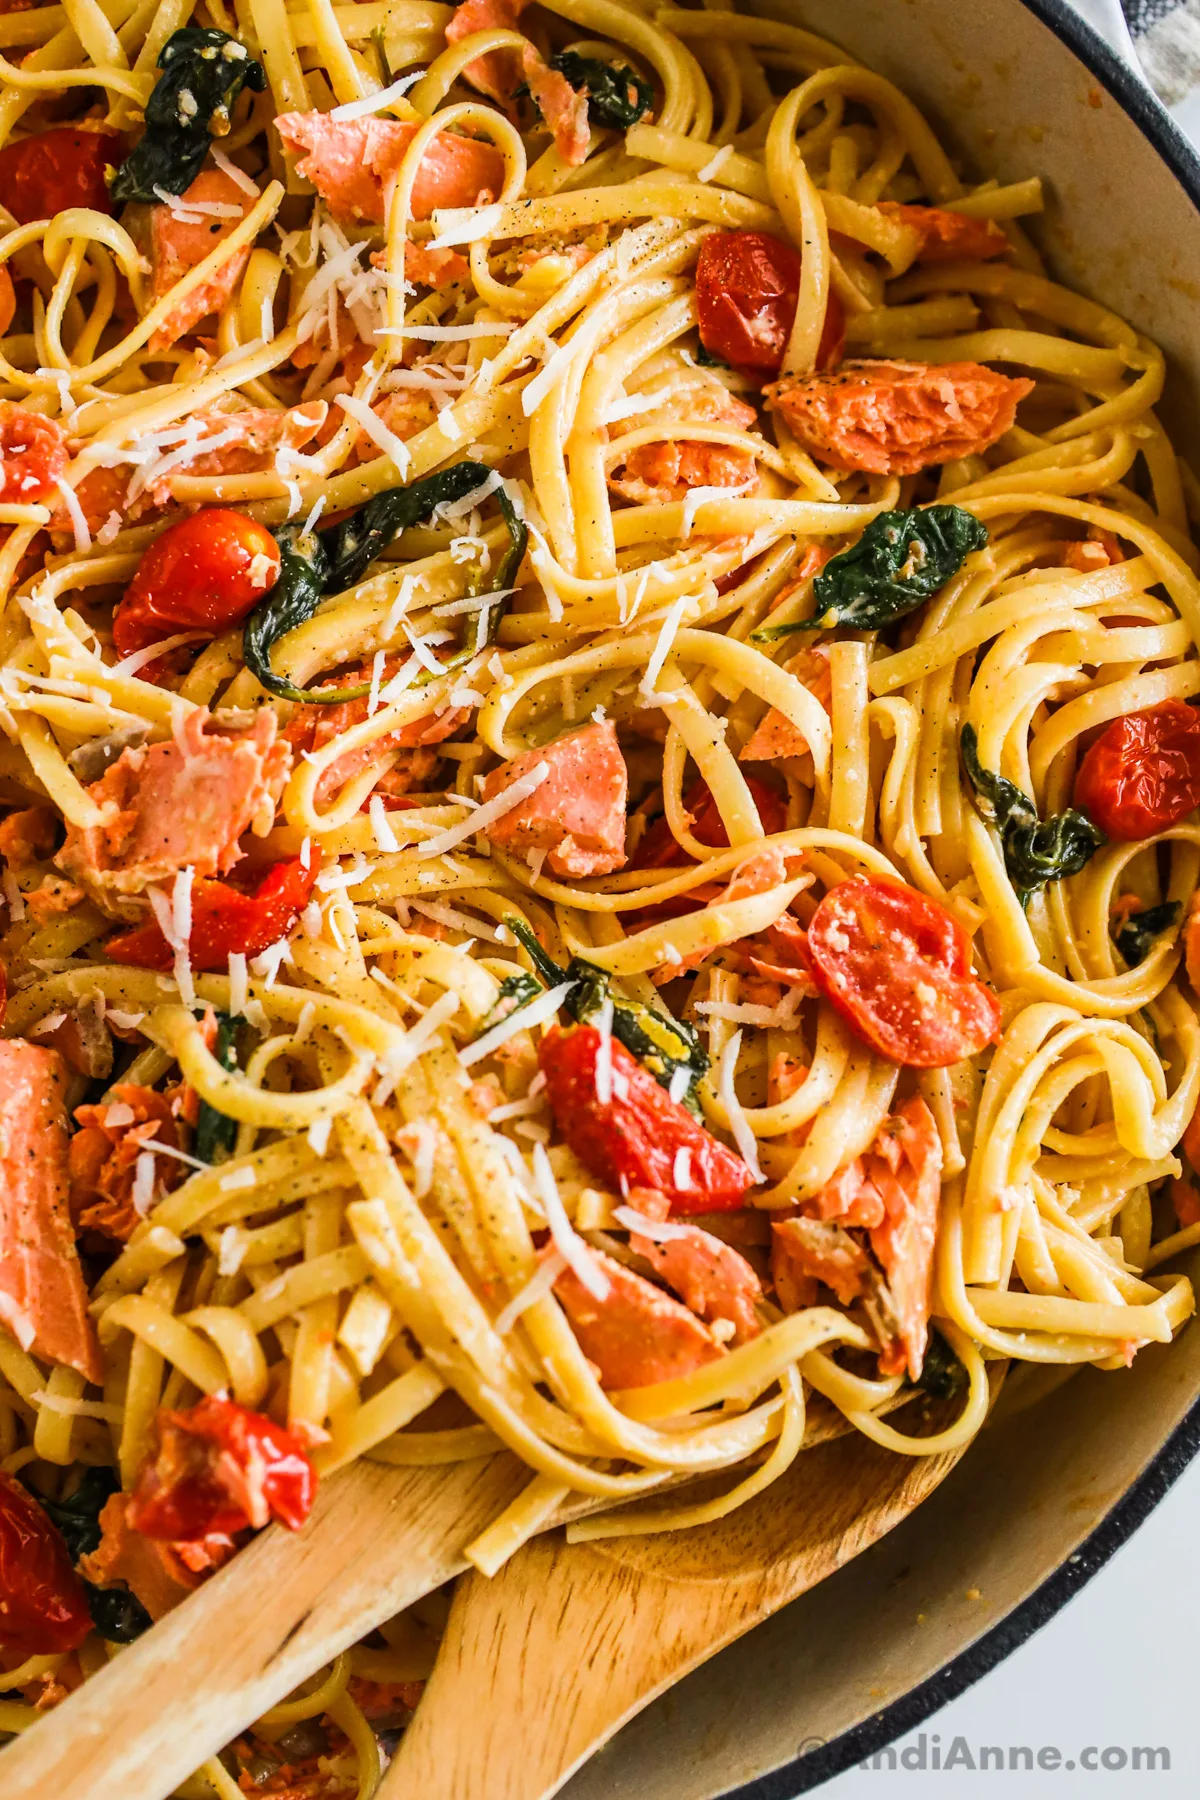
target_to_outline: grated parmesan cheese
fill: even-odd
[[[567,1260],[556,1247],[541,1261],[533,1276],[512,1298],[493,1321],[493,1328],[500,1337],[506,1336],[518,1318],[551,1291],[554,1283],[567,1267]]]
[[[480,207],[439,208],[434,211],[432,220],[436,234],[428,243],[427,248],[434,249],[471,244],[494,236],[503,216],[503,208],[499,203]]]
[[[611,1104],[613,1089],[612,1027],[614,1008],[611,998],[606,998],[595,1019],[595,1025],[600,1037],[600,1045],[595,1066],[595,1089],[597,1100],[603,1105]]]
[[[657,680],[667,659],[687,606],[687,596],[675,601],[668,609],[661,626],[651,655],[638,689],[644,695],[657,698],[655,691]]]
[[[471,836],[486,829],[527,800],[550,774],[549,764],[542,761],[527,775],[512,783],[509,788],[474,810],[461,820],[417,846],[416,856],[423,858],[440,855],[451,850]]]
[[[664,1242],[687,1237],[695,1227],[663,1220],[655,1220],[639,1212],[626,1203],[613,1209],[613,1220],[627,1229],[656,1242]],[[680,1151],[677,1155],[687,1155],[687,1151]]]
[[[250,175],[238,167],[226,154],[213,144],[210,149],[215,165],[243,191],[257,201],[261,196],[259,188]]]
[[[706,183],[712,180],[732,157],[734,153],[734,148],[732,144],[726,144],[718,149],[710,160],[703,165],[696,173],[696,178],[699,182]]]
[[[144,1217],[148,1215],[153,1201],[155,1182],[155,1159],[153,1153],[143,1149],[136,1158],[134,1179],[131,1192],[132,1203],[139,1216]]]
[[[376,114],[386,109],[402,96],[423,77],[426,71],[421,69],[404,76],[373,94],[335,106],[327,116],[334,120],[353,120]]]
[[[244,1015],[248,994],[248,982],[247,959],[244,953],[230,952],[228,959],[229,997],[229,1010],[233,1016]]]
[[[400,851],[400,844],[390,824],[382,796],[378,793],[373,793],[370,799],[368,813],[376,844],[380,851],[387,853]]]
[[[62,498],[72,525],[77,553],[84,554],[92,549],[92,539],[83,510],[74,489],[63,477],[59,475],[55,484]]]
[[[332,1126],[332,1118],[326,1117],[314,1121],[306,1135],[308,1146],[317,1156],[324,1157],[327,1153]]]
[[[353,395],[344,394],[336,396],[336,402],[361,428],[367,437],[386,455],[391,458],[402,478],[407,474],[411,463],[411,456],[405,444],[372,409],[365,400]]]
[[[532,1153],[534,1177],[538,1196],[543,1205],[553,1241],[557,1249],[585,1289],[598,1301],[606,1300],[610,1291],[610,1283],[589,1249],[568,1219],[545,1147],[535,1142]]]
[[[570,981],[555,986],[537,997],[524,1006],[516,1009],[488,1031],[458,1052],[458,1060],[463,1067],[469,1067],[489,1055],[503,1043],[520,1031],[543,1024],[553,1018],[577,983]]]
[[[721,1055],[717,1083],[718,1093],[728,1115],[730,1129],[743,1160],[751,1171],[756,1184],[765,1180],[757,1157],[757,1141],[735,1092],[734,1079],[742,1035],[740,1028],[728,1041]]]

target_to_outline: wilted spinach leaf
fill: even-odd
[[[726,369],[730,367],[727,361],[709,350],[701,340],[693,354],[696,364],[703,367],[721,369]]]
[[[1070,808],[1042,822],[1032,801],[1022,790],[1002,776],[984,768],[979,761],[975,728],[966,724],[961,733],[962,758],[980,815],[998,829],[1008,875],[1024,906],[1032,894],[1051,882],[1081,872],[1097,849],[1108,842],[1103,832],[1083,813]]]
[[[613,992],[611,976],[583,958],[574,957],[564,971],[546,953],[535,936],[521,921],[510,915],[504,922],[526,949],[548,988],[566,981],[576,984],[564,1001],[564,1009],[579,1023],[592,1022],[609,999],[613,1005],[611,1033],[667,1089],[678,1069],[687,1069],[689,1079],[682,1100],[694,1112],[699,1112],[695,1086],[710,1066],[707,1053],[691,1028],[623,994]]]
[[[813,583],[814,611],[810,618],[753,632],[755,641],[769,641],[794,632],[837,627],[876,631],[905,616],[940,589],[959,570],[968,554],[987,545],[987,530],[973,514],[955,505],[942,504],[882,513],[869,524],[858,541],[827,563]]]
[[[917,1385],[937,1399],[950,1399],[967,1385],[967,1374],[963,1365],[941,1333],[932,1329]]]
[[[341,524],[312,535],[293,525],[278,526],[273,533],[281,549],[280,577],[246,621],[243,636],[244,663],[266,689],[282,698],[309,703],[338,704],[368,695],[371,684],[304,690],[274,672],[269,657],[274,644],[312,617],[325,594],[337,593],[352,585],[397,536],[430,515],[437,506],[461,501],[485,483],[492,472],[485,464],[466,460],[409,485],[380,493]],[[525,551],[528,533],[503,485],[494,491],[509,532],[510,544],[498,568],[492,590],[502,592],[511,588]],[[508,602],[502,598],[490,610],[482,649],[494,642]],[[442,664],[447,672],[478,654],[475,641]],[[434,678],[428,672],[417,685]]]
[[[585,57],[574,51],[564,51],[552,57],[549,66],[563,75],[571,87],[587,96],[590,124],[625,130],[642,119],[653,103],[653,88],[627,65],[609,64],[601,60]]]
[[[481,1022],[475,1037],[479,1038],[533,1000],[544,991],[541,983],[522,969],[504,978],[501,983],[496,1001]]]
[[[245,86],[259,93],[267,87],[264,69],[237,40],[220,30],[188,27],[173,32],[157,59],[161,74],[145,107],[145,134],[115,174],[111,194],[118,203],[136,201],[152,203],[167,194],[182,195],[202,169],[212,140],[229,134],[233,105]]]
[[[1155,939],[1174,925],[1180,911],[1180,902],[1168,901],[1129,916],[1113,935],[1117,947],[1126,963],[1131,969],[1141,963],[1149,953]]]
[[[236,1142],[238,1121],[219,1112],[205,1100],[201,1100],[197,1121],[193,1149],[197,1158],[211,1164],[225,1161],[232,1153]],[[237,1018],[227,1013],[217,1011],[214,1056],[227,1072],[238,1067],[236,1038],[238,1026]]]
[[[99,1547],[102,1534],[98,1516],[107,1500],[121,1488],[114,1470],[106,1467],[94,1467],[87,1470],[74,1494],[64,1501],[54,1503],[39,1494],[35,1496],[63,1537],[73,1563]],[[84,1585],[93,1622],[101,1636],[112,1642],[127,1643],[150,1627],[151,1619],[139,1600],[125,1587],[100,1588],[85,1580]]]

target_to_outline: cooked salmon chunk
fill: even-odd
[[[266,707],[257,712],[251,732],[231,735],[213,729],[212,716],[204,709],[193,710],[171,741],[126,751],[87,792],[112,815],[104,825],[82,829],[69,825],[65,843],[56,860],[59,866],[112,916],[137,919],[143,910],[138,899],[149,885],[170,880],[182,869],[191,867],[198,878],[224,874],[242,857],[238,839],[249,829],[265,835],[292,764],[290,746],[276,740],[276,716]]]
[[[753,1268],[735,1248],[700,1227],[676,1225],[670,1238],[661,1242],[632,1232],[629,1244],[680,1297],[690,1311],[738,1345],[758,1335],[761,1329],[754,1307],[761,1294],[761,1285]]]
[[[156,303],[234,231],[255,201],[224,171],[203,170],[173,205],[159,204],[150,210],[150,252],[152,268],[152,298]],[[153,334],[148,345],[152,352],[167,349],[209,315],[221,312],[231,298],[251,253],[249,244],[226,259],[214,276],[181,300]],[[197,209],[192,223],[182,211],[190,205]],[[219,214],[203,210],[211,207],[221,208]]]
[[[587,95],[573,88],[562,73],[550,68],[533,46],[528,46],[522,54],[522,71],[531,95],[554,139],[555,146],[563,162],[570,166],[578,166],[585,160],[590,142]]]
[[[68,1074],[59,1052],[18,1039],[0,1042],[0,1319],[26,1351],[72,1368],[94,1383],[103,1381],[103,1367],[74,1241],[69,1211],[68,1138],[64,1093]]]
[[[296,164],[297,172],[313,184],[338,219],[382,223],[386,217],[387,192],[419,127],[411,123],[373,117],[337,121],[323,113],[311,112],[282,114],[274,121],[287,150],[305,153]],[[421,160],[412,191],[412,216],[417,219],[427,219],[436,207],[474,207],[494,200],[503,183],[504,161],[500,153],[486,141],[442,132],[434,140]]]
[[[362,771],[398,751],[405,752],[391,770],[412,771],[420,780],[433,774],[440,761],[431,748],[449,738],[470,715],[467,709],[451,707],[400,726],[370,743],[344,752],[320,777],[315,794],[319,805]],[[284,732],[285,738],[297,753],[316,752],[370,716],[368,696],[337,705],[319,704],[297,706]],[[340,685],[354,687],[371,678],[371,665],[365,665],[345,677]],[[395,673],[400,660],[391,657],[381,673],[383,686]]]
[[[770,708],[739,755],[739,761],[767,761],[808,754],[809,746],[800,731],[778,709]],[[822,647],[800,649],[784,666],[819,702],[827,713],[831,713],[832,685],[828,648]]]
[[[131,1496],[120,1492],[109,1497],[98,1516],[102,1534],[99,1546],[80,1560],[79,1568],[85,1579],[102,1589],[125,1585],[156,1622],[194,1591],[205,1572],[225,1561],[235,1548],[233,1539],[218,1533],[193,1543],[176,1545],[147,1538],[132,1527],[127,1517]]]
[[[569,1268],[555,1280],[554,1291],[565,1310],[585,1356],[597,1367],[601,1385],[607,1389],[640,1387],[684,1376],[724,1354],[709,1329],[685,1306],[602,1252],[591,1252],[609,1284],[604,1300],[595,1298]]]
[[[488,776],[482,793],[485,803],[505,792],[516,782],[533,774],[543,762],[550,772],[527,798],[486,828],[491,841],[522,858],[543,851],[548,868],[556,875],[574,877],[609,873],[625,865],[625,822],[628,780],[613,721],[607,720],[574,729],[542,748],[531,750],[501,765]]]
[[[900,1342],[880,1359],[884,1373],[898,1373],[906,1364],[912,1380],[919,1378],[927,1345],[934,1253],[937,1233],[942,1163],[941,1143],[932,1113],[921,1098],[912,1098],[884,1125],[871,1148],[872,1178],[884,1204],[884,1220],[870,1232],[871,1247],[884,1270]]]
[[[462,0],[447,23],[445,34],[448,46],[485,30],[504,29],[515,30],[529,0]],[[501,49],[489,52],[467,64],[463,72],[465,79],[480,92],[506,106],[514,97],[522,80],[521,54],[515,49]]]
[[[877,210],[892,220],[915,229],[921,240],[916,261],[930,263],[969,260],[984,260],[1008,254],[1011,246],[1001,227],[993,220],[976,218],[938,207],[882,201],[877,204]]]
[[[887,475],[913,474],[931,466],[983,452],[1013,426],[1017,403],[1034,389],[1032,380],[1008,377],[977,363],[920,364],[879,359],[847,362],[836,372],[786,378],[764,389],[772,409],[782,414],[803,450],[835,468]]]
[[[797,1217],[772,1224],[771,1272],[780,1306],[787,1313],[815,1303],[818,1283],[829,1287],[844,1306],[866,1293],[869,1262],[866,1251],[842,1226],[806,1217]]]

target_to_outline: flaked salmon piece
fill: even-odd
[[[97,1549],[84,1555],[77,1566],[84,1578],[102,1589],[120,1586],[128,1588],[157,1622],[200,1585],[201,1574],[189,1568],[169,1543],[148,1539],[132,1528],[127,1517],[130,1496],[120,1492],[109,1497],[99,1515],[102,1537]]]
[[[138,1156],[154,1140],[172,1149],[181,1149],[175,1116],[168,1095],[138,1084],[120,1083],[111,1089],[105,1103],[79,1106],[74,1113],[78,1126],[69,1146],[70,1209],[79,1230],[95,1230],[119,1242],[126,1242],[141,1219],[132,1198]],[[169,1157],[157,1161],[156,1180],[161,1187],[169,1190],[186,1177],[186,1166]]]
[[[296,165],[298,175],[312,183],[338,219],[384,222],[387,192],[419,125],[374,117],[340,121],[318,112],[279,115],[275,122],[286,149],[306,153]],[[504,159],[495,147],[480,139],[440,133],[422,158],[412,190],[412,217],[425,220],[438,207],[467,207],[489,203],[499,194],[504,179]]]
[[[600,1383],[606,1390],[639,1387],[682,1377],[724,1354],[710,1331],[689,1309],[603,1252],[590,1252],[610,1285],[604,1300],[597,1300],[568,1268],[554,1282],[554,1292],[562,1304],[586,1358],[598,1369]]]
[[[166,204],[153,205],[150,212],[150,256],[152,267],[152,301],[161,300],[178,281],[206,257],[235,230],[255,201],[231,176],[216,168],[202,170],[176,203],[176,208],[217,206],[236,209],[235,213],[201,217],[200,222],[188,223]],[[206,317],[221,312],[231,298],[250,256],[249,244],[229,258],[210,280],[179,301],[149,340],[150,352],[166,350]]]
[[[113,1058],[112,1038],[105,1022],[105,1003],[102,995],[96,991],[79,999],[53,1032],[40,1034],[42,1042],[58,1050],[71,1069],[91,1080],[107,1079],[112,1072]],[[83,892],[64,882],[60,886],[71,889],[77,897],[76,904],[84,899]]]
[[[685,1224],[673,1229],[671,1238],[661,1241],[631,1232],[630,1248],[648,1261],[656,1274],[675,1290],[689,1310],[712,1327],[717,1338],[740,1344],[758,1335],[762,1329],[754,1308],[763,1290],[754,1269],[737,1250],[701,1227]]]
[[[739,755],[739,761],[767,761],[810,754],[809,746],[801,732],[778,709],[770,708]],[[828,647],[803,647],[784,664],[786,671],[796,677],[820,703],[827,714],[831,713],[832,683]]]
[[[75,488],[75,499],[82,512],[89,531],[94,537],[115,519],[117,529],[135,519],[143,520],[156,510],[146,496],[131,504],[127,497],[132,472],[128,466],[115,467],[98,467],[88,470]],[[47,528],[52,535],[56,550],[74,544],[74,524],[61,495],[56,494],[49,502],[51,515]]]
[[[421,1680],[408,1682],[376,1681],[360,1676],[351,1676],[347,1687],[352,1699],[369,1720],[383,1720],[394,1716],[398,1709],[414,1710],[427,1684]]]
[[[317,437],[329,414],[328,402],[319,399],[286,409],[248,408],[234,413],[213,409],[194,414],[194,422],[203,429],[194,452],[159,479],[150,481],[144,492],[155,507],[166,507],[172,499],[171,482],[175,475],[220,476],[264,471],[273,467],[276,454],[281,450],[297,451]],[[217,446],[207,451],[205,441],[212,438]]]
[[[449,285],[466,283],[470,277],[470,267],[465,257],[457,251],[444,247],[437,248],[411,240],[406,240],[404,252],[404,271],[406,280],[414,284],[437,288]]]
[[[830,1287],[842,1305],[848,1305],[868,1292],[869,1259],[863,1247],[840,1225],[799,1216],[772,1224],[771,1274],[781,1309],[789,1314],[817,1301],[817,1283]]]
[[[486,30],[505,29],[515,30],[529,0],[461,0],[447,26],[445,34],[448,45]],[[521,58],[516,49],[490,51],[466,65],[463,73],[466,80],[478,90],[506,107],[515,95],[522,79]]]
[[[389,779],[389,791],[395,795],[412,791],[418,780],[434,774],[441,760],[431,748],[447,740],[471,716],[468,709],[450,707],[400,726],[367,745],[347,751],[322,773],[315,795],[319,805],[368,767],[397,751],[405,753],[383,779],[399,776],[402,786]],[[284,738],[297,754],[317,751],[370,716],[368,696],[335,705],[297,705],[284,731]],[[354,687],[372,678],[369,663],[340,678],[334,685]],[[401,664],[399,657],[389,657],[380,675],[381,685],[385,685]]]
[[[775,844],[753,853],[735,868],[724,888],[706,897],[706,903],[721,905],[766,893],[789,879],[789,866],[797,860],[795,851],[788,852]],[[715,952],[705,949],[690,953],[675,960],[661,965],[652,972],[652,980],[660,986],[698,968]],[[781,912],[787,910],[785,901],[781,906]],[[700,894],[703,889],[695,889],[692,894]]]
[[[1017,404],[1034,389],[1032,380],[1008,377],[978,363],[921,364],[879,359],[846,362],[837,372],[785,378],[764,389],[770,407],[783,416],[803,450],[834,468],[890,475],[915,474],[928,467],[979,453],[991,446],[1013,426]]]
[[[772,1056],[768,1068],[767,1105],[780,1104],[799,1090],[807,1079],[809,1071],[808,1066],[793,1054],[785,1050],[779,1050]]]
[[[899,1344],[887,1347],[879,1362],[883,1374],[897,1374],[906,1366],[914,1382],[921,1373],[927,1341],[941,1186],[942,1153],[941,1142],[933,1115],[923,1099],[914,1096],[878,1132],[871,1152],[872,1178],[884,1201],[885,1220],[869,1232],[871,1247],[886,1276],[892,1312],[898,1327]]]
[[[0,502],[7,504],[39,503],[55,492],[57,479],[65,473],[69,460],[68,441],[62,427],[57,421],[8,401],[0,401]]]
[[[587,94],[575,89],[562,73],[551,68],[533,46],[529,44],[522,53],[521,68],[530,93],[552,135],[560,157],[568,166],[577,167],[585,161],[590,144],[590,132]]]
[[[1091,527],[1085,539],[1070,541],[1064,548],[1062,559],[1063,565],[1082,573],[1092,572],[1101,568],[1117,564],[1125,560],[1124,551],[1116,535],[1102,528]]]
[[[0,859],[15,872],[25,871],[32,865],[48,859],[53,852],[57,833],[57,819],[52,809],[44,806],[36,806],[9,813],[0,824]]]
[[[939,207],[883,201],[877,204],[877,210],[893,221],[910,227],[918,233],[920,240],[916,261],[927,263],[985,260],[1009,254],[1011,246],[1002,228],[993,220],[972,217]]]
[[[756,479],[756,459],[752,453],[717,443],[671,439],[636,447],[608,478],[609,488],[633,503],[659,505],[683,499],[690,490],[697,487],[743,489]]]
[[[486,804],[545,763],[550,773],[526,799],[486,828],[492,842],[522,858],[544,852],[547,867],[556,875],[575,877],[610,873],[625,865],[625,820],[629,778],[612,720],[604,720],[573,729],[549,744],[513,758],[487,775],[482,796]]]
[[[53,1362],[71,1367],[95,1384],[103,1381],[103,1365],[95,1329],[87,1311],[87,1297],[69,1216],[68,1139],[65,1104],[66,1066],[57,1051],[17,1039],[0,1042],[0,1321],[26,1350]]]
[[[385,426],[404,441],[436,422],[439,406],[430,390],[402,387],[384,395],[372,405],[372,410]],[[379,458],[379,446],[363,431],[358,437],[346,466],[352,466]]]
[[[171,880],[182,869],[191,867],[198,878],[226,874],[242,856],[239,839],[248,829],[265,836],[291,767],[291,746],[276,739],[276,718],[270,707],[258,710],[251,731],[231,736],[215,728],[211,713],[198,708],[188,715],[171,741],[126,751],[87,792],[109,815],[107,824],[86,828],[68,826],[66,841],[55,862],[112,916],[137,920],[144,910],[140,897],[149,885]]]

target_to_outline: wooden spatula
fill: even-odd
[[[434,1673],[377,1800],[545,1800],[628,1719],[692,1669],[883,1536],[938,1486],[962,1452],[909,1460],[853,1434],[803,1453],[780,1481],[722,1522],[678,1533],[568,1545],[560,1531],[533,1541],[490,1580],[474,1573],[460,1581]]]
[[[428,1469],[400,1469],[362,1462],[329,1479],[302,1534],[272,1528],[0,1756],[0,1792],[5,1800],[162,1800],[192,1771],[311,1674],[381,1621],[442,1584],[465,1566],[461,1550],[522,1489],[530,1474],[515,1458],[505,1456]]]

